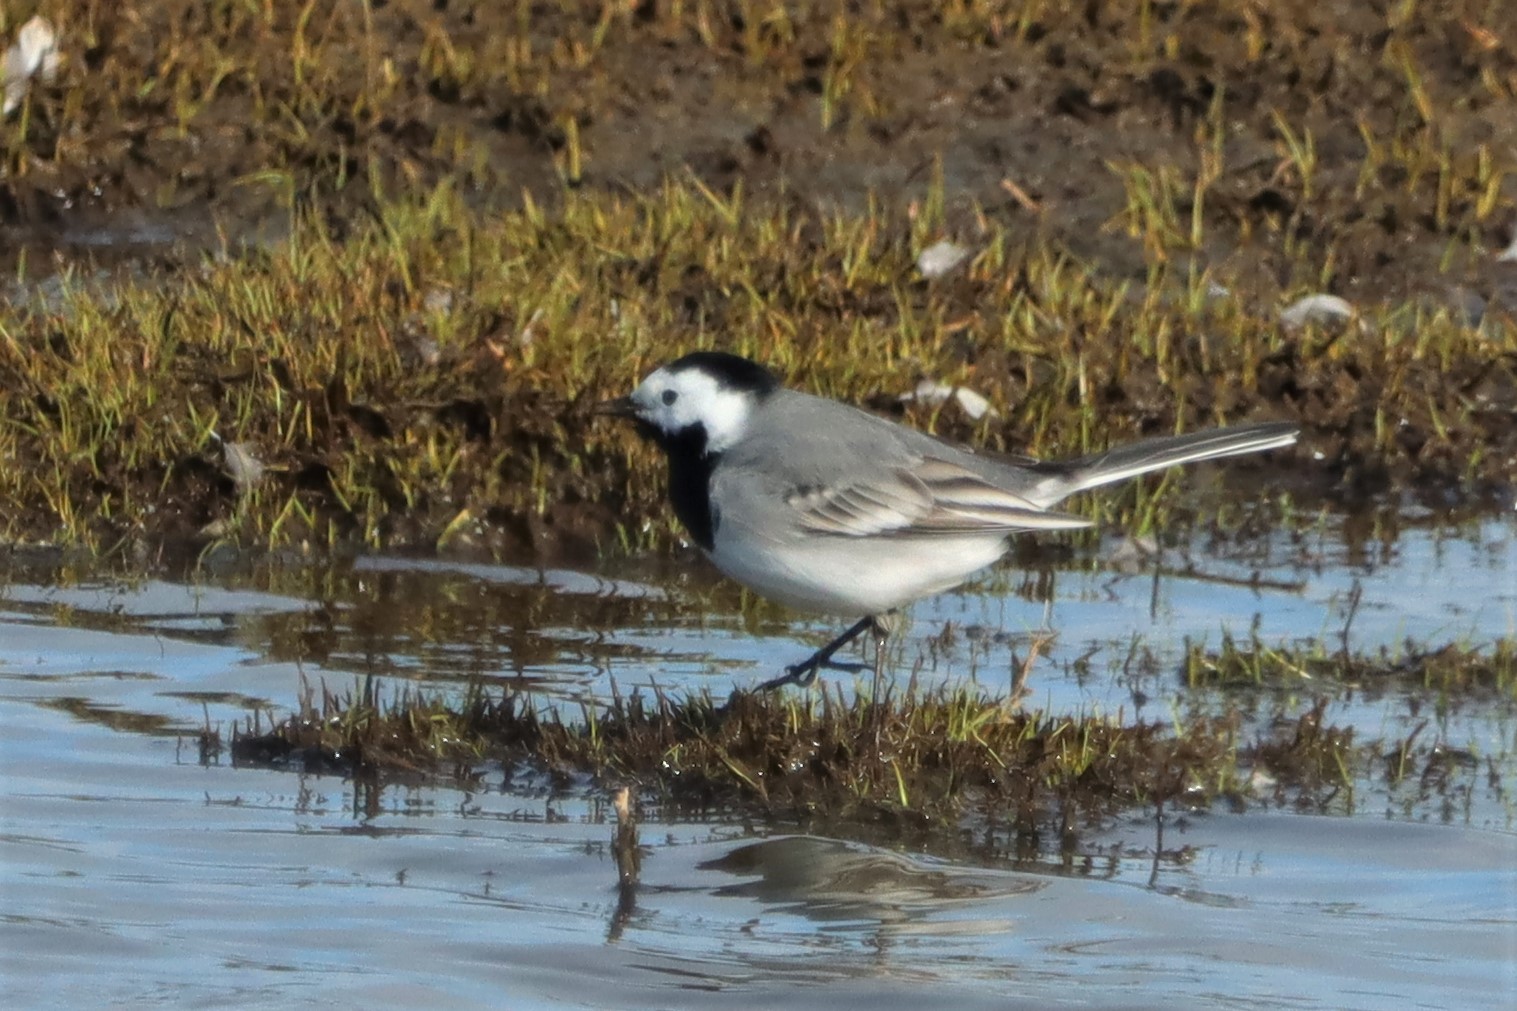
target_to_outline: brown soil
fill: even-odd
[[[645,191],[672,176],[795,210],[797,222],[877,203],[905,222],[943,199],[945,232],[972,243],[983,217],[1140,294],[1155,265],[1215,269],[1252,319],[1272,321],[1286,294],[1332,290],[1362,308],[1433,303],[1495,321],[1491,338],[1463,331],[1460,356],[1417,352],[1402,373],[1374,343],[1335,338],[1281,347],[1237,390],[1225,374],[1232,348],[1196,350],[1217,382],[1178,391],[1199,417],[1293,416],[1307,426],[1299,468],[1351,502],[1401,489],[1431,505],[1510,499],[1511,460],[1517,457],[1516,265],[1495,260],[1517,224],[1517,25],[1497,0],[1439,4],[1225,0],[1213,4],[1084,2],[942,5],[911,1],[759,12],[754,4],[697,2],[485,4],[447,0],[330,5],[58,0],[32,5],[60,27],[66,63],[11,119],[0,184],[0,268],[23,251],[33,274],[121,254],[171,277],[189,251],[278,234],[289,204],[322,212],[337,243],[371,220],[381,200],[451,181],[482,216],[525,199],[550,206],[568,188]],[[567,475],[552,498],[570,533],[547,530],[518,502],[493,519],[512,539],[540,550],[569,538],[588,551],[619,516],[636,516],[653,498],[618,448],[587,440],[588,413],[560,400],[539,411],[531,377],[503,375],[491,342],[526,325],[500,300],[474,306],[477,366],[411,370],[444,389],[430,415],[344,387],[345,378],[232,369],[310,399],[313,418],[337,420],[297,454],[271,458],[284,491],[325,495],[338,453],[362,445],[386,506],[415,517],[415,542],[432,543],[494,459],[501,487],[522,487],[540,462]],[[231,510],[236,494],[214,451],[114,467],[108,451],[82,471],[83,500],[140,487],[178,503],[187,529],[202,530]],[[1094,332],[1072,335],[1100,404],[1141,434],[1174,428],[1176,383]],[[432,422],[462,429],[482,460],[427,510],[387,478],[392,449]],[[683,293],[660,256],[624,266],[626,288],[688,306],[681,343],[709,340],[732,293],[693,266]],[[990,341],[961,354],[1021,408],[1005,427],[1020,436],[1063,361],[1032,367]],[[1013,282],[959,276],[931,289],[956,327],[991,333]],[[888,291],[846,292],[838,280],[836,309],[809,290],[773,301],[809,327],[895,311]],[[1134,179],[1164,188],[1172,221],[1135,222]],[[327,334],[335,322],[293,309],[258,328]],[[12,349],[21,375],[38,345],[59,349],[44,321]],[[272,414],[238,437],[280,442],[283,421]],[[54,390],[41,388],[27,409],[55,416]],[[33,11],[27,7],[0,24],[5,38]],[[52,522],[54,503],[24,504]],[[1046,396],[1076,396],[1069,378]],[[1390,431],[1400,458],[1381,459]],[[1468,422],[1448,433],[1450,407]],[[189,374],[190,400],[208,384]],[[874,406],[901,409],[887,390]]]
[[[1501,3],[1422,5],[1408,18],[1391,2],[1059,3],[968,7],[959,17],[940,4],[810,5],[782,17],[739,3],[510,4],[386,2],[321,9],[302,21],[304,4],[270,3],[266,16],[194,3],[75,2],[39,4],[61,27],[67,61],[61,81],[34,96],[29,133],[0,185],[0,216],[8,248],[111,243],[125,213],[161,213],[194,244],[206,242],[205,210],[238,235],[269,219],[277,196],[328,200],[343,214],[362,206],[373,177],[402,188],[459,176],[485,208],[516,202],[524,189],[548,200],[564,185],[643,188],[688,171],[711,184],[814,206],[921,200],[938,171],[952,203],[1013,219],[1117,277],[1145,276],[1143,244],[1113,225],[1125,206],[1124,183],[1112,167],[1133,163],[1195,178],[1199,138],[1209,122],[1225,123],[1224,173],[1210,194],[1199,261],[1253,280],[1262,295],[1310,281],[1331,261],[1330,287],[1356,302],[1424,295],[1447,301],[1517,301],[1517,281],[1490,265],[1489,250],[1506,246],[1517,199],[1517,51]],[[1426,148],[1448,163],[1418,176],[1409,156],[1366,168],[1367,144]],[[1316,174],[1303,181],[1285,160],[1282,126],[1315,144]],[[1495,169],[1496,211],[1476,208],[1479,158]],[[269,169],[289,174],[282,182],[256,182]]]

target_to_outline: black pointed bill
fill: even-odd
[[[614,399],[598,403],[593,410],[595,415],[625,418],[637,418],[637,405],[630,396],[623,396]]]

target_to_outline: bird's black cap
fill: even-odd
[[[755,393],[762,398],[780,387],[779,379],[764,366],[743,357],[725,352],[711,351],[698,351],[686,355],[669,364],[666,369],[671,372],[680,372],[693,369],[699,370],[715,378],[724,388]]]

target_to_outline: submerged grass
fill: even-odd
[[[1298,690],[1314,682],[1327,686],[1400,687],[1466,698],[1486,694],[1517,701],[1517,641],[1503,637],[1484,647],[1453,643],[1430,649],[1409,641],[1400,651],[1382,650],[1373,657],[1330,648],[1321,643],[1299,648],[1269,646],[1256,636],[1244,644],[1224,633],[1219,649],[1209,651],[1202,643],[1188,643],[1182,671],[1189,688],[1258,686]]]
[[[407,689],[381,701],[371,680],[345,694],[307,687],[297,711],[265,733],[251,722],[231,742],[233,761],[373,777],[448,771],[466,778],[503,767],[509,780],[528,769],[567,790],[633,784],[645,804],[669,813],[755,817],[863,830],[867,826],[948,839],[967,828],[1020,835],[1048,831],[1067,843],[1072,834],[1129,809],[1196,810],[1221,802],[1236,809],[1259,803],[1321,812],[1356,813],[1369,793],[1404,807],[1408,818],[1437,802],[1445,818],[1468,817],[1475,789],[1502,791],[1511,756],[1483,754],[1425,718],[1398,739],[1369,739],[1331,721],[1332,698],[1326,693],[1261,719],[1231,707],[1216,715],[1189,714],[1164,721],[1026,712],[1005,698],[963,688],[922,689],[915,683],[876,702],[835,688],[814,694],[735,693],[724,701],[706,694],[615,693],[609,702],[584,702],[575,718],[532,694],[471,688],[463,698]],[[1492,663],[1511,675],[1510,644],[1490,657],[1441,651],[1442,662],[1483,670]],[[1354,669],[1367,672],[1374,661],[1354,657]]]
[[[1124,726],[1120,720],[1023,714],[1003,700],[962,690],[918,691],[915,687],[878,704],[832,692],[801,696],[737,693],[723,702],[701,693],[676,698],[662,693],[618,695],[608,704],[586,703],[578,719],[565,720],[528,694],[473,691],[460,703],[446,704],[440,696],[406,691],[380,704],[369,687],[344,695],[308,692],[298,711],[268,734],[241,734],[231,745],[237,760],[349,771],[366,765],[390,772],[475,767],[487,762],[530,767],[571,782],[590,776],[601,783],[637,782],[645,800],[671,810],[767,812],[778,818],[880,819],[947,827],[966,815],[1046,817],[1053,809],[1102,813],[1124,806],[1173,800],[1199,789],[1236,790],[1235,729],[1226,719],[1195,724],[1178,736],[1159,723]]]

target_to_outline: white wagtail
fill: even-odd
[[[667,454],[670,503],[682,524],[719,570],[762,595],[793,608],[826,614],[866,616],[822,649],[761,687],[811,683],[820,668],[860,670],[831,657],[865,630],[882,646],[893,613],[907,604],[955,586],[1003,556],[1011,533],[1086,527],[1090,521],[1049,508],[1074,493],[1166,467],[1289,446],[1298,438],[1297,425],[1265,423],[1155,438],[1064,462],[982,456],[843,403],[784,388],[767,368],[736,355],[710,351],[689,354],[652,372],[630,395],[604,404],[603,412],[627,417]]]

